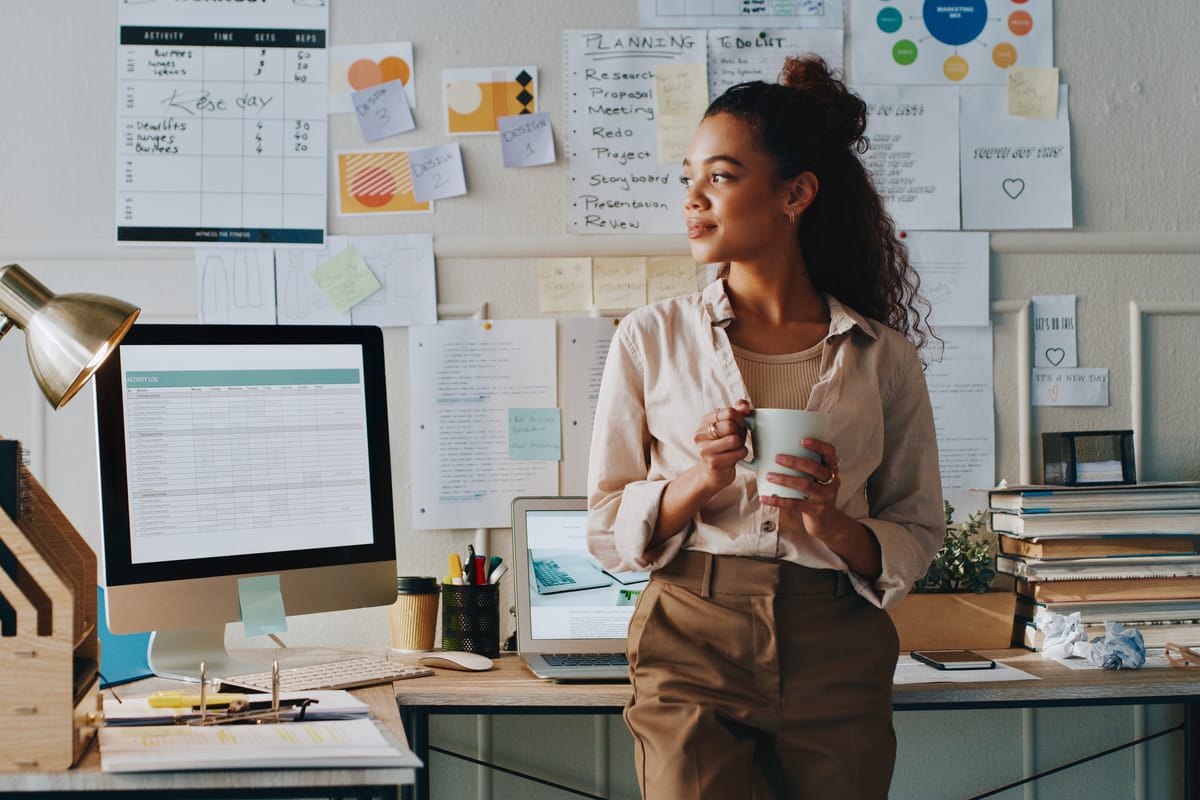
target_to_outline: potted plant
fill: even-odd
[[[914,583],[912,592],[888,611],[899,635],[901,650],[970,648],[975,649],[1003,649],[1011,646],[1015,621],[1016,593],[1011,591],[990,591],[995,577],[993,539],[986,529],[986,512],[977,510],[960,523],[953,523],[954,507],[945,501],[946,537],[925,575]]]

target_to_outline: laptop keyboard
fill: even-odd
[[[533,567],[536,579],[543,586],[556,586],[573,584],[577,582],[572,575],[561,568],[556,561],[548,559],[540,559],[535,562]]]
[[[557,667],[562,666],[588,666],[599,665],[628,666],[627,656],[622,653],[590,653],[588,654],[543,654],[542,657],[547,664]]]

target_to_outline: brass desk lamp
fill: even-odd
[[[28,356],[36,381],[52,406],[58,410],[79,391],[133,324],[141,310],[125,302],[103,295],[83,293],[56,295],[16,263],[0,267],[0,338],[15,325],[25,331]]]

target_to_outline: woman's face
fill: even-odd
[[[686,190],[684,213],[693,256],[698,263],[751,262],[763,260],[797,246],[795,227],[788,220],[790,188],[775,177],[776,163],[758,144],[756,135],[748,124],[728,114],[717,114],[703,120],[693,138],[683,164],[682,182]]]

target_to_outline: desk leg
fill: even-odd
[[[1184,796],[1190,800],[1200,800],[1200,703],[1191,702],[1184,705],[1185,718],[1184,723],[1185,791]]]
[[[430,772],[428,726],[428,711],[423,708],[401,705],[400,709],[401,719],[408,737],[410,748],[421,761],[424,766],[415,771],[415,781],[413,787],[404,787],[404,800],[429,800],[430,794],[429,776]]]

